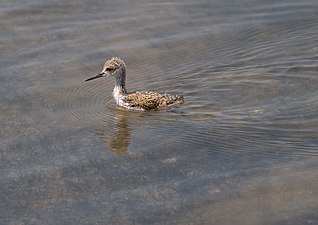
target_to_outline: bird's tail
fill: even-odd
[[[173,105],[180,104],[184,103],[184,97],[181,95],[170,95],[166,94],[162,96],[162,101],[160,101],[160,105],[164,107],[168,107]]]

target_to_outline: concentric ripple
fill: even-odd
[[[57,106],[63,113],[68,115],[74,119],[83,123],[87,123],[92,124],[107,120],[112,117],[111,110],[115,105],[112,100],[111,93],[111,89],[110,85],[102,81],[98,81],[100,82],[83,83],[72,87],[66,88],[64,92],[61,93],[61,100],[60,105]]]

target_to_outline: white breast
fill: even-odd
[[[124,94],[122,92],[121,88],[117,86],[116,85],[113,91],[113,97],[116,103],[117,104],[121,106],[124,106],[123,98]]]

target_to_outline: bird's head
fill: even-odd
[[[121,76],[125,73],[125,69],[126,69],[124,61],[118,57],[113,57],[113,58],[105,62],[104,67],[103,65],[103,70],[98,74],[97,75],[87,79],[84,81],[89,81],[97,78],[104,77],[112,76],[116,77]]]

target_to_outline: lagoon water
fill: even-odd
[[[219,0],[134,1],[65,1],[31,0],[27,1],[1,1],[0,6],[0,81],[0,119],[0,224],[234,224],[238,225],[261,224],[318,224],[318,1],[268,0],[223,1]],[[128,69],[127,90],[150,90],[184,95],[185,103],[178,107],[161,111],[135,112],[124,110],[115,105],[111,95],[114,83],[112,78],[83,82],[99,72],[105,60],[120,55],[125,61]]]

